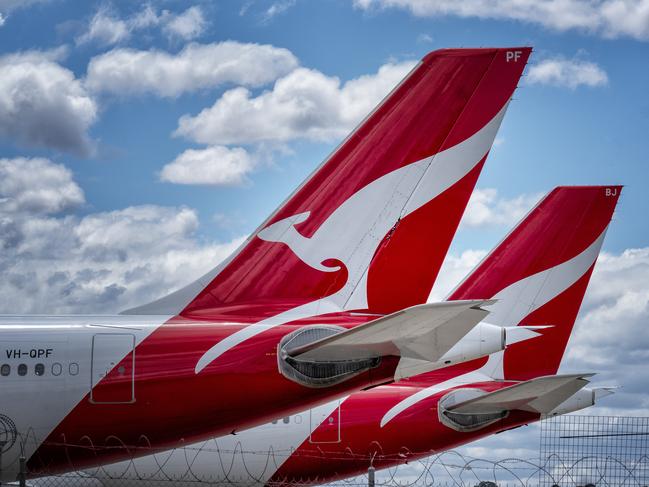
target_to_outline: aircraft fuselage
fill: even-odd
[[[0,410],[11,445],[4,448],[2,478],[14,480],[20,451],[29,459],[28,468],[34,475],[73,470],[165,449],[254,426],[368,386],[391,380],[399,358],[386,357],[375,367],[339,384],[324,388],[305,387],[287,379],[277,369],[277,346],[283,336],[305,325],[305,323],[276,326],[229,350],[199,372],[195,369],[198,359],[215,343],[249,325],[240,323],[190,322],[158,316],[79,316],[75,317],[5,317],[0,320],[0,382],[2,386]],[[338,324],[346,326],[367,318],[354,318]]]

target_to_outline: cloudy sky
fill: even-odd
[[[585,302],[564,370],[599,372],[597,383],[624,386],[593,413],[649,414],[649,378],[639,372],[649,361],[649,202],[647,157],[649,121],[649,0],[325,0],[259,0],[214,2],[157,0],[141,4],[126,1],[0,0],[0,313],[110,313],[151,300],[196,278],[230,253],[427,51],[443,47],[532,45],[535,50],[432,297],[439,300],[543,194],[558,184],[626,184],[624,193]],[[503,434],[498,441],[518,441]]]

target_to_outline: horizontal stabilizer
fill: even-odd
[[[600,399],[608,396],[614,394],[617,387],[615,386],[601,386],[603,387],[592,388],[593,391],[595,399]]]
[[[570,375],[558,375],[541,377],[527,381],[470,399],[447,407],[447,410],[457,413],[473,414],[496,413],[505,410],[521,410],[544,414],[548,413],[583,388],[590,382],[586,379],[595,374],[574,374]]]
[[[320,361],[353,360],[392,355],[435,362],[447,352],[490,312],[480,306],[492,304],[494,301],[476,300],[424,304],[408,308],[340,333],[291,350],[290,355],[301,360]]]
[[[614,393],[614,387],[602,387],[592,388],[584,387],[576,393],[560,404],[548,413],[546,413],[546,416],[552,416],[569,413],[581,410],[594,405],[602,398]]]

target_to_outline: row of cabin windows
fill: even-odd
[[[280,421],[285,424],[289,424],[290,420],[290,415],[279,420],[276,420],[278,419],[272,421],[272,424],[276,424]],[[294,420],[295,424],[300,424],[302,423],[302,419],[301,415],[295,415]]]
[[[64,366],[60,363],[56,362],[51,365],[51,374],[54,376],[60,376],[63,372]],[[34,375],[39,376],[45,375],[46,370],[45,365],[41,363],[36,363],[33,370]],[[18,365],[16,369],[18,376],[24,376],[28,375],[29,369],[28,365],[23,363]],[[0,376],[6,377],[11,375],[11,365],[5,363],[0,366]],[[73,362],[68,365],[68,371],[69,375],[76,376],[79,372],[79,366],[77,362]]]

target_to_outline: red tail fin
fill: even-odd
[[[450,243],[530,52],[530,48],[495,49],[452,49],[430,52],[408,76],[260,228],[229,261],[186,289],[132,312],[164,312],[196,317],[244,308],[255,315],[274,314],[309,302],[322,301],[321,311],[364,309],[386,313],[425,301]]]
[[[569,338],[606,231],[621,192],[621,186],[594,186],[590,187],[559,187],[548,194],[450,296],[452,300],[493,298],[499,301],[488,309],[492,312],[485,321],[502,326],[549,326],[538,331],[540,336],[508,346],[504,353],[503,378],[523,380],[556,373]]]

